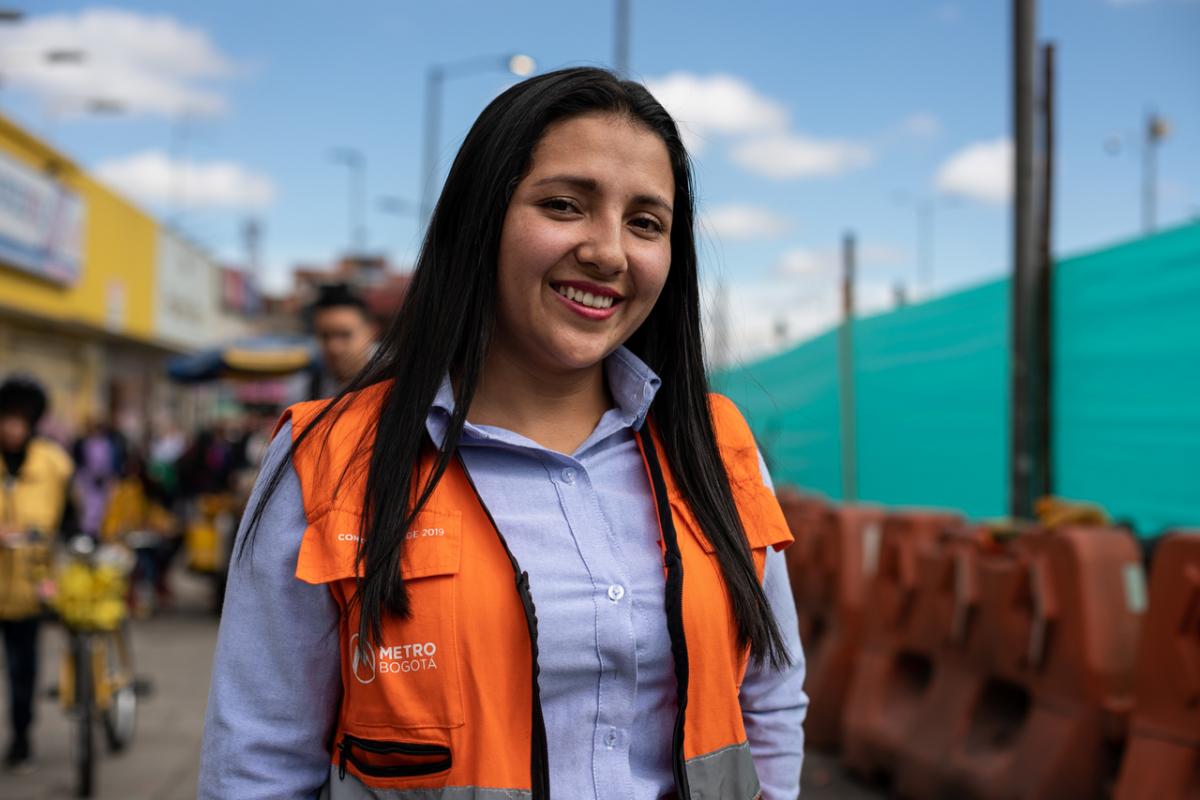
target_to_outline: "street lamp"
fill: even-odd
[[[348,198],[351,255],[363,255],[366,249],[367,239],[365,220],[366,191],[365,184],[365,157],[360,150],[350,147],[340,147],[331,151],[331,158],[336,162],[342,164],[348,168],[350,182]]]
[[[1148,234],[1155,230],[1158,193],[1157,180],[1157,151],[1160,144],[1171,132],[1167,120],[1156,112],[1151,111],[1147,113],[1143,159],[1143,230]]]
[[[524,54],[510,54],[503,56],[489,56],[466,59],[444,64],[436,64],[429,67],[426,78],[424,147],[422,169],[422,184],[420,214],[420,228],[422,233],[427,226],[434,202],[435,178],[440,132],[441,101],[444,82],[447,78],[460,77],[499,70],[521,77],[531,75],[537,67],[533,58]]]
[[[415,204],[407,199],[396,196],[382,196],[377,199],[377,210],[381,213],[400,217],[419,216],[419,207]]]
[[[1142,135],[1142,185],[1141,210],[1143,233],[1148,234],[1154,232],[1156,225],[1158,192],[1157,169],[1157,152],[1160,145],[1170,134],[1170,125],[1168,120],[1153,110],[1147,110]],[[1126,132],[1111,135],[1103,141],[1103,150],[1108,156],[1121,156],[1126,147],[1133,148],[1130,143],[1136,136]]]
[[[913,207],[916,212],[916,284],[931,296],[934,291],[934,226],[936,209],[939,203],[945,206],[957,205],[953,198],[930,196],[911,196],[905,192],[897,192],[892,195],[896,205]],[[903,293],[902,288],[898,291],[894,290],[896,297]]]

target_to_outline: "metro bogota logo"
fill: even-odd
[[[372,683],[379,673],[388,674],[403,674],[438,669],[435,657],[437,653],[437,646],[434,642],[414,643],[379,647],[377,653],[369,648],[359,646],[359,634],[353,634],[350,644],[352,652],[351,670],[357,680],[364,685]]]

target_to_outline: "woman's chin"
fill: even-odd
[[[599,342],[579,342],[563,343],[547,348],[553,361],[566,371],[582,371],[594,368],[603,361],[612,350],[607,341]]]

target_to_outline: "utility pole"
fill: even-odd
[[[1033,379],[1033,437],[1035,444],[1034,497],[1048,495],[1054,490],[1052,409],[1053,389],[1053,292],[1054,286],[1053,231],[1055,129],[1055,43],[1047,43],[1042,46],[1042,81],[1040,185],[1038,248],[1036,287]]]
[[[630,0],[615,0],[616,8],[614,58],[614,69],[621,78],[628,78],[629,74],[630,11]]]
[[[855,237],[851,231],[844,235],[842,250],[842,318],[839,334],[839,372],[841,435],[842,501],[849,503],[857,501],[856,422],[856,411],[854,377],[853,333],[855,302],[854,292],[855,276]]]
[[[1045,421],[1040,419],[1039,355],[1040,351],[1038,313],[1041,300],[1039,286],[1035,148],[1036,94],[1035,0],[1012,0],[1014,185],[1013,212],[1013,269],[1011,281],[1011,414],[1010,515],[1019,518],[1031,518],[1035,499],[1047,489],[1043,447],[1040,440],[1045,430]]]
[[[262,235],[262,224],[260,220],[254,217],[249,217],[244,222],[242,232],[246,255],[245,275],[247,279],[247,292],[251,298],[247,305],[247,310],[260,311],[260,304],[262,281],[261,245]]]

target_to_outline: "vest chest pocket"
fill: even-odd
[[[381,641],[368,647],[358,639],[358,604],[351,601],[355,587],[352,557],[331,590],[344,611],[341,632],[343,690],[342,717],[349,729],[370,728],[402,729],[459,727],[464,721],[460,673],[457,611],[462,543],[461,512],[452,510],[424,510],[405,535],[401,569],[412,613],[408,619],[385,615]],[[329,521],[333,527],[320,538],[324,543],[337,542],[349,522],[357,525],[357,514],[351,520]],[[357,548],[357,542],[342,543]],[[345,556],[337,560],[345,567]]]

